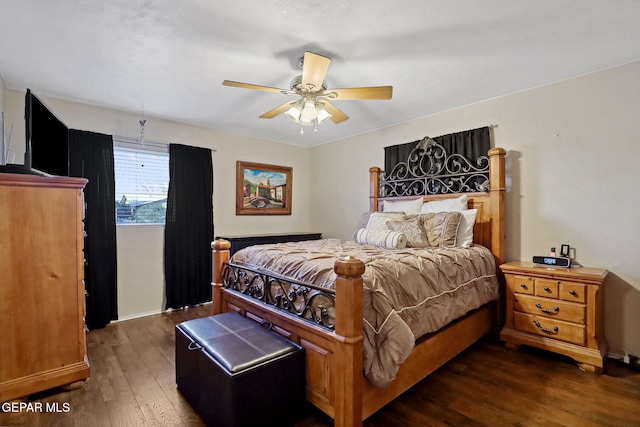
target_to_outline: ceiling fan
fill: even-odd
[[[300,60],[303,74],[293,78],[290,85],[290,90],[226,80],[223,81],[223,85],[228,86],[273,92],[296,96],[297,100],[287,102],[261,115],[260,118],[273,118],[283,113],[290,120],[301,125],[301,134],[304,133],[302,126],[314,126],[317,133],[317,125],[325,122],[330,119],[336,124],[346,121],[349,117],[329,101],[390,99],[392,95],[392,86],[328,89],[324,80],[330,64],[331,59],[327,57],[307,51]]]

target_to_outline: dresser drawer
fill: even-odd
[[[517,312],[514,315],[514,328],[524,332],[567,342],[582,346],[585,346],[585,328],[584,326],[559,320],[546,318],[545,317]]]
[[[519,275],[514,275],[514,292],[519,293],[533,295],[534,293],[534,286],[535,282],[532,277]]]
[[[523,295],[514,295],[514,310],[520,312],[552,318],[567,321],[584,325],[586,316],[586,306],[581,304],[577,304],[554,299],[541,298],[533,296]]]

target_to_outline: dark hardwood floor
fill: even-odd
[[[603,375],[594,375],[582,372],[569,360],[547,353],[525,348],[518,351],[505,349],[500,343],[487,338],[467,350],[364,422],[367,427],[412,426],[640,426],[640,373],[608,359]],[[90,331],[87,338],[92,377],[82,389],[71,391],[56,389],[30,397],[27,403],[57,404],[59,412],[43,412],[0,413],[0,426],[203,426],[202,422],[176,389],[174,365],[174,325],[183,321],[209,315],[210,304],[190,309],[115,323],[103,329]],[[333,421],[309,405],[306,418],[297,425],[306,427],[331,426]]]

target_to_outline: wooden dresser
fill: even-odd
[[[78,385],[89,377],[89,365],[87,357],[85,327],[84,254],[83,218],[84,212],[83,189],[87,181],[82,178],[42,177],[23,174],[2,174],[0,181],[0,403],[58,386],[74,384]]]
[[[604,285],[608,270],[592,268],[555,268],[540,267],[528,262],[511,262],[500,266],[506,278],[506,321],[499,337],[508,344],[516,346],[524,344],[566,355],[576,360],[580,368],[588,372],[601,373],[608,348],[603,332],[603,315]]]

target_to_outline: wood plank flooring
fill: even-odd
[[[365,427],[429,426],[640,426],[640,372],[608,360],[603,376],[581,372],[572,361],[552,354],[524,348],[519,351],[505,349],[500,343],[487,338],[473,346],[367,420]],[[89,331],[87,338],[92,377],[82,389],[71,391],[57,389],[31,396],[27,402],[57,405],[59,412],[0,412],[0,426],[114,426],[203,426],[202,422],[176,389],[174,359],[174,326],[182,321],[210,315],[210,304],[184,310],[114,323],[103,329]],[[306,417],[297,425],[301,427],[319,427],[332,426],[332,420],[309,405]]]

